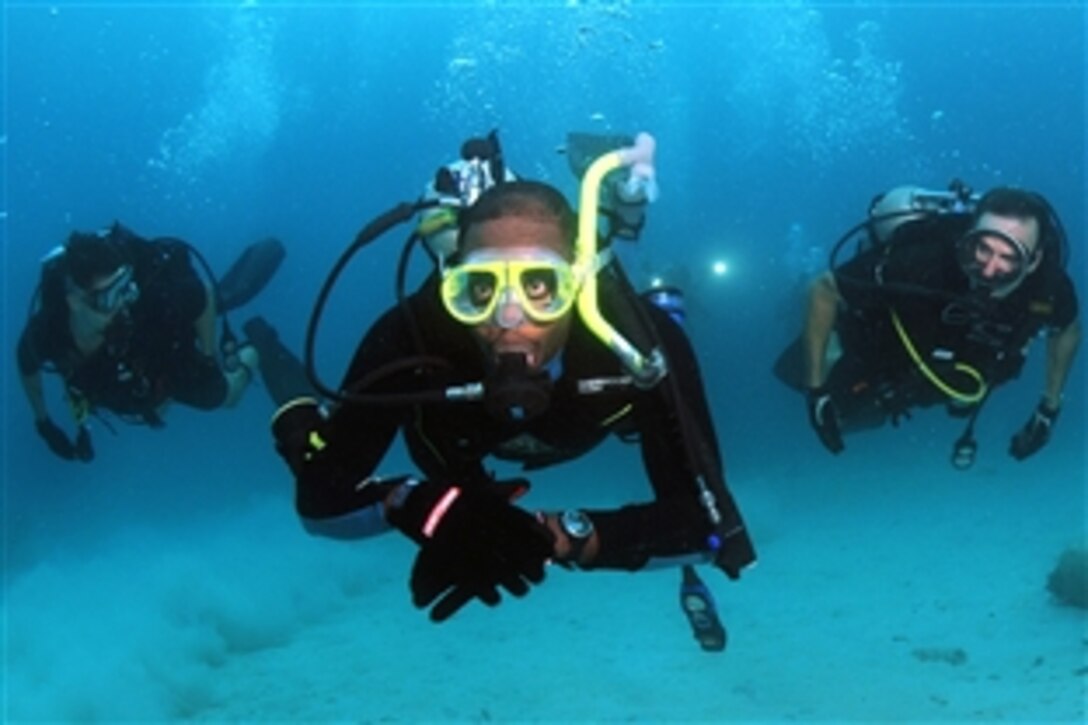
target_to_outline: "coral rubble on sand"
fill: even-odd
[[[1056,566],[1048,577],[1047,588],[1057,599],[1066,604],[1083,608],[1088,608],[1088,549],[1083,546],[1070,546],[1062,553]]]

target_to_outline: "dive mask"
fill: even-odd
[[[956,242],[956,251],[958,263],[973,285],[998,290],[1015,286],[1029,273],[1031,264],[1035,261],[1035,254],[1029,251],[1023,242],[1001,231],[994,229],[979,228],[970,231]]]
[[[134,278],[134,273],[131,265],[124,265],[117,270],[103,286],[88,290],[82,290],[83,298],[86,304],[93,310],[101,314],[112,314],[123,306],[134,303],[139,297],[139,288]]]
[[[441,295],[447,311],[457,320],[468,325],[477,325],[492,320],[501,327],[512,328],[522,324],[526,318],[542,325],[558,320],[572,308],[579,290],[578,278],[571,264],[557,253],[542,248],[512,252],[508,250],[481,250],[468,254],[462,263],[443,269]]]

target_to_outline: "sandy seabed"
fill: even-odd
[[[6,709],[10,720],[401,721],[645,721],[797,720],[922,721],[988,720],[1082,722],[1086,717],[1087,612],[1055,602],[1045,589],[1046,576],[1065,547],[1084,541],[1084,475],[1052,465],[1030,482],[1004,479],[986,468],[966,474],[804,477],[802,486],[794,472],[749,477],[736,487],[759,546],[761,561],[736,583],[704,566],[731,636],[725,653],[703,653],[678,609],[678,572],[576,573],[555,568],[530,596],[490,610],[473,603],[446,625],[434,625],[409,605],[406,581],[413,547],[398,534],[358,543],[321,542],[302,536],[287,502],[261,500],[233,516],[171,531],[132,529],[77,557],[43,561],[12,576],[7,587]]]

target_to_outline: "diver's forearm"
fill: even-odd
[[[1061,408],[1062,394],[1078,348],[1081,337],[1081,330],[1079,321],[1074,321],[1068,327],[1049,339],[1044,394],[1048,406],[1053,409]]]
[[[805,373],[805,382],[808,387],[815,388],[823,384],[826,375],[825,360],[828,344],[836,320],[839,297],[832,278],[826,274],[813,283],[810,293],[803,338]]]
[[[217,310],[214,291],[206,288],[206,302],[205,307],[195,324],[196,334],[203,354],[214,356],[216,352],[215,337],[215,322]]]
[[[22,375],[21,380],[26,396],[31,407],[35,420],[40,422],[48,418],[48,411],[45,402],[43,387],[40,373],[34,373],[30,375]]]
[[[582,566],[588,569],[614,569],[631,571],[662,566],[673,566],[701,562],[714,562],[734,578],[739,575],[740,570],[755,561],[755,555],[748,535],[738,516],[734,517],[736,525],[715,527],[697,506],[679,501],[659,501],[653,503],[629,505],[617,510],[591,510],[586,512],[594,524],[598,549]]]

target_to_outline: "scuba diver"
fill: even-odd
[[[539,182],[508,179],[494,133],[489,153],[461,159],[471,165],[487,163],[491,184],[449,186],[448,211],[425,213],[444,202],[434,197],[395,208],[366,227],[340,259],[318,297],[307,338],[306,363],[315,387],[332,405],[303,397],[280,408],[271,423],[277,448],[296,478],[296,509],[310,534],[355,539],[395,528],[420,546],[410,577],[413,603],[440,623],[474,599],[495,607],[503,592],[520,597],[543,580],[548,561],[579,569],[639,570],[649,567],[711,562],[733,580],[756,559],[752,543],[724,479],[716,438],[693,349],[673,315],[635,292],[599,232],[602,181],[619,178],[628,190],[653,196],[652,138],[644,134],[627,147],[606,152],[585,169],[578,217],[558,189]],[[316,324],[334,281],[357,250],[422,209],[420,228],[409,238],[397,276],[401,292],[407,253],[422,237],[438,265],[417,291],[399,298],[366,332],[338,389],[323,385],[312,366]],[[613,434],[640,444],[654,499],[611,509],[529,512],[515,503],[529,488],[528,480],[497,481],[484,465],[487,457],[520,462],[526,472],[579,458]],[[705,586],[686,569],[682,603],[696,625],[719,624]],[[380,476],[375,472],[399,431],[403,436],[419,476]],[[702,645],[709,650],[723,649],[723,631]],[[450,229],[441,246],[426,237]]]
[[[285,255],[281,242],[269,238],[249,246],[218,285],[203,257],[190,244],[175,238],[144,239],[115,221],[112,226],[94,233],[73,232],[65,243],[46,256],[27,323],[18,341],[17,356],[22,383],[34,415],[36,430],[54,454],[65,460],[92,461],[94,454],[88,421],[92,413],[109,425],[103,414],[108,411],[127,422],[162,427],[164,407],[172,400],[203,411],[233,406],[241,397],[260,361],[253,345],[239,345],[226,320],[226,313],[249,302],[271,279]],[[49,415],[41,377],[42,370],[60,375],[77,429],[73,440]],[[207,287],[191,264],[195,256],[209,281]],[[216,317],[223,317],[222,332],[217,342]]]
[[[914,408],[945,404],[950,414],[967,419],[966,429],[953,445],[951,463],[960,470],[971,467],[978,449],[972,428],[992,389],[1018,376],[1033,337],[1044,330],[1049,332],[1043,396],[1024,426],[1012,436],[1008,451],[1018,461],[1035,454],[1048,442],[1060,411],[1063,390],[1081,336],[1076,293],[1065,268],[1069,248],[1061,221],[1047,200],[1036,192],[1001,186],[979,196],[956,180],[947,191],[932,191],[910,186],[898,187],[873,200],[868,218],[839,240],[831,255],[831,270],[812,283],[803,335],[779,357],[774,370],[781,380],[806,395],[809,420],[823,446],[835,455],[844,451],[843,433],[882,425],[889,420],[896,426]],[[851,239],[859,242],[856,255],[841,265],[835,257]]]
[[[496,183],[513,181],[518,178],[505,162],[496,130],[486,137],[468,139],[462,146],[459,159],[440,168],[424,190],[423,199],[438,204],[421,210],[417,231],[433,261],[438,265],[457,249],[459,212],[474,203],[482,192]],[[601,182],[598,205],[600,241],[602,249],[608,249],[614,241],[637,242],[645,225],[646,207],[657,189],[639,183],[637,178],[617,170],[605,175]],[[697,642],[705,651],[723,651],[728,637],[709,588],[701,579],[692,564],[685,564],[681,571],[680,604]],[[556,150],[565,156],[574,177],[581,180],[592,163],[601,156],[614,150],[631,146],[635,140],[628,135],[569,132],[565,144]],[[682,327],[686,321],[686,305],[682,288],[654,276],[643,296],[669,314]]]

